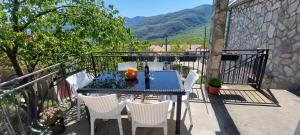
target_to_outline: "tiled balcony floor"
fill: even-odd
[[[277,105],[273,103],[260,93],[246,86],[223,87],[222,96],[209,96],[209,100],[204,103],[203,96],[207,93],[195,90],[195,95],[199,95],[199,99],[193,99],[191,102],[191,108],[194,125],[190,126],[188,114],[183,103],[182,110],[181,135],[185,135],[233,135],[237,134],[248,135],[263,135],[267,134],[282,135],[296,135],[300,134],[300,98],[285,90],[271,90],[271,91],[280,104]],[[63,134],[74,135],[86,135],[90,134],[90,129],[87,119],[83,118],[78,122],[75,121],[75,111],[71,111],[66,122],[67,124],[67,131]],[[118,135],[119,133],[116,119],[105,121],[101,120],[97,120],[95,124],[97,127],[95,134],[104,135]],[[163,135],[163,130],[159,128],[138,128],[136,135]],[[131,135],[131,124],[126,115],[124,115],[122,121],[124,135]],[[173,135],[175,128],[175,111],[172,112],[169,117],[168,124],[168,134]],[[155,102],[149,100],[146,102]]]

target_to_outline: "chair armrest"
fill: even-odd
[[[168,107],[168,113],[171,113],[173,106],[173,101],[170,100],[170,103]]]
[[[124,100],[120,102],[119,102],[118,106],[120,114],[121,112],[126,106],[126,104],[131,100],[129,99],[125,100]]]

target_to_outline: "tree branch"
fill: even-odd
[[[12,26],[14,30],[15,31],[19,31],[19,25],[18,27],[19,23],[19,18],[17,14],[17,13],[19,10],[19,4],[18,0],[14,0],[13,2],[13,6],[11,12],[11,16],[13,23],[12,22],[13,25]]]
[[[28,0],[20,0],[19,3],[20,4],[24,3]]]
[[[5,53],[7,51],[5,47],[3,46],[2,45],[0,49],[4,51]]]
[[[28,22],[24,24],[21,28],[21,32],[22,31],[26,28],[39,17],[40,17],[47,14],[51,12],[57,11],[59,9],[69,7],[79,7],[77,6],[60,6],[58,7],[44,11],[37,14],[32,18],[28,20]]]
[[[6,45],[8,44],[3,44],[2,43],[1,48],[4,52],[9,52],[11,48],[8,48],[10,47]]]

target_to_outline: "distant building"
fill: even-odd
[[[189,54],[194,54],[197,52],[195,51],[200,52],[208,51],[208,49],[202,48],[204,46],[200,45],[189,45],[187,49],[186,48],[186,52],[189,52]]]
[[[163,46],[157,45],[153,45],[149,47],[151,48],[150,49],[154,52],[166,52],[166,47],[164,44]],[[171,45],[167,45],[167,52],[170,52],[171,50]]]
[[[151,51],[156,52],[164,52],[165,51],[161,46],[157,45],[151,45],[150,47]]]
[[[201,45],[195,44],[197,45],[189,45],[187,49],[185,50],[188,52],[193,52],[198,50],[196,49],[201,49],[202,47],[202,45]]]
[[[168,46],[164,45],[161,47],[165,50],[163,51],[166,51],[166,46],[167,48],[167,52],[170,52],[171,50],[171,45],[166,45]]]

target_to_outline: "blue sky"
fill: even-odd
[[[119,15],[125,17],[146,16],[150,16],[168,13],[171,12],[178,11],[184,9],[192,8],[203,4],[211,4],[213,0],[104,0],[106,5],[111,4],[115,6],[119,11]]]

